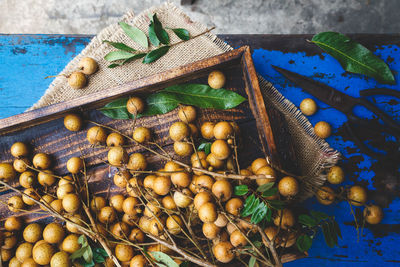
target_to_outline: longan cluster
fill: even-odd
[[[79,62],[78,67],[79,71],[76,71],[67,76],[68,83],[71,88],[76,89],[81,89],[86,86],[87,82],[87,76],[94,74],[98,69],[98,65],[96,61],[92,58],[88,57],[83,57]]]
[[[316,113],[318,108],[316,103],[313,99],[309,98],[305,98],[300,104],[300,109],[304,115],[308,116],[312,116]],[[331,134],[332,130],[330,124],[324,121],[319,121],[314,127],[314,131],[316,135],[323,139],[328,138]]]

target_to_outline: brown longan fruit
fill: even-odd
[[[150,129],[149,129],[145,127],[138,127],[134,130],[133,134],[133,138],[136,142],[140,143],[140,144],[149,142],[151,139],[151,133]]]
[[[29,258],[25,260],[21,265],[21,267],[39,267],[40,265],[35,262],[33,258]]]
[[[141,98],[137,97],[130,97],[128,101],[127,100],[127,105],[126,105],[128,112],[134,115],[138,114],[143,112],[145,108],[145,104]]]
[[[146,259],[143,255],[139,254],[135,256],[131,259],[129,267],[144,267],[148,266],[147,260]]]
[[[295,232],[285,232],[281,234],[279,239],[280,243],[279,246],[287,248],[292,246],[296,243],[297,235]]]
[[[314,127],[314,131],[317,136],[324,139],[329,137],[331,134],[332,130],[330,124],[324,121],[319,121]]]
[[[78,157],[72,157],[67,161],[66,165],[67,169],[70,173],[75,174],[79,173],[79,171],[83,169],[84,165],[83,159],[82,159]]]
[[[202,191],[202,192],[197,193],[193,200],[195,208],[198,210],[204,204],[208,202],[212,202],[213,198],[210,193],[206,191]]]
[[[124,238],[128,237],[129,233],[129,227],[126,223],[122,222],[117,222],[111,226],[111,233],[112,233],[114,237],[120,238]]]
[[[137,226],[139,224],[137,224],[139,220],[139,219],[138,215],[129,215],[125,213],[122,217],[121,221],[126,223],[127,224],[131,227]],[[107,235],[107,232],[106,233]]]
[[[292,177],[288,176],[286,176],[281,179],[278,184],[278,189],[280,194],[285,197],[294,197],[299,191],[299,185],[296,179]]]
[[[332,188],[326,186],[322,186],[316,193],[316,197],[319,203],[320,203],[324,205],[329,205],[333,203],[335,199],[335,197],[334,192]]]
[[[174,141],[181,141],[190,136],[190,129],[187,124],[181,121],[179,121],[172,124],[169,129],[169,134],[170,138]]]
[[[363,187],[359,186],[355,185],[357,186],[353,186],[348,190],[347,197],[350,201],[352,205],[356,206],[360,206],[364,205],[367,200],[367,193],[366,191]]]
[[[223,263],[227,263],[233,260],[235,256],[234,252],[233,251],[233,247],[231,243],[226,241],[224,242],[220,242],[216,244],[213,248],[213,253],[216,259],[221,262]]]
[[[64,176],[60,179],[59,180],[58,185],[59,187],[65,184],[70,184],[74,183],[74,179],[70,176]]]
[[[82,89],[87,84],[87,80],[85,75],[83,72],[79,72],[77,71],[72,73],[71,73],[67,78],[69,86],[74,89]]]
[[[182,157],[188,156],[193,153],[193,149],[192,145],[186,142],[185,142],[178,141],[174,142],[174,150],[176,154]]]
[[[363,212],[363,215],[367,223],[372,224],[378,224],[382,221],[383,217],[383,213],[382,208],[376,205],[370,205],[365,208]]]
[[[289,209],[286,208],[282,210],[278,210],[276,215],[273,219],[273,223],[277,226],[279,227],[279,226],[283,229],[287,230],[289,228],[293,227],[295,223],[295,218],[293,212]],[[281,218],[282,216],[282,220]]]
[[[173,196],[173,199],[176,205],[177,206],[181,208],[185,208],[189,206],[193,201],[192,196],[192,194],[190,190],[186,188],[185,188],[181,191],[183,192],[175,191],[175,192]]]
[[[69,220],[73,222],[73,223],[67,221],[66,223],[66,227],[69,232],[78,234],[80,231],[78,227],[77,225],[83,226],[83,217],[79,214],[67,214],[66,216]]]
[[[141,154],[139,153],[134,153],[130,155],[129,160],[127,166],[128,169],[131,170],[136,171],[145,170],[147,166],[147,162],[145,157]]]
[[[194,168],[201,169],[205,170],[203,169],[207,169],[209,168],[209,164],[208,163],[205,159],[201,159],[200,161],[197,160],[192,162],[192,167]],[[204,173],[202,171],[198,170],[193,170],[193,173],[196,175],[203,175]]]
[[[238,216],[240,213],[241,208],[242,210],[243,205],[243,201],[239,198],[231,198],[230,201],[229,199],[225,205],[225,211],[235,216]]]
[[[41,197],[40,202],[43,203],[43,207],[41,204],[40,208],[45,211],[47,210],[44,208],[50,206],[50,203],[54,201],[54,197],[50,195],[46,194]]]
[[[50,223],[44,228],[43,233],[43,239],[47,242],[51,244],[56,244],[60,243],[63,239],[65,235],[65,233],[64,229],[60,224],[56,223]]]
[[[5,249],[12,249],[17,244],[18,240],[17,235],[11,232],[5,232],[4,235],[4,239],[1,247]]]
[[[174,200],[172,199],[174,198],[169,195],[165,196],[161,201],[162,205],[165,209],[172,210],[177,210],[177,206]]]
[[[37,153],[33,158],[32,162],[35,168],[41,169],[44,170],[49,168],[51,164],[51,159],[49,155],[44,153]]]
[[[112,147],[108,152],[108,157],[107,155],[108,160],[111,165],[119,167],[121,166],[128,161],[128,155],[123,147]]]
[[[134,197],[138,197],[140,196],[140,192],[138,188],[141,184],[140,179],[139,181],[137,177],[132,177],[128,182],[126,188],[127,193],[131,196]]]
[[[212,202],[208,202],[206,203],[205,203],[200,207],[198,211],[198,215],[201,221],[205,223],[209,223],[214,222],[217,218],[218,214],[217,213],[215,204],[211,203]]]
[[[135,229],[132,229],[128,237],[129,240],[136,243],[143,243],[145,239],[145,235],[144,235],[143,231],[138,228],[133,228]]]
[[[221,228],[217,226],[213,223],[204,223],[202,227],[202,231],[204,235],[206,238],[211,240],[217,237],[221,229]]]
[[[183,169],[180,165],[173,161],[168,161],[164,166],[164,171],[167,172],[171,173],[173,172],[182,171]]]
[[[230,236],[230,243],[235,247],[244,246],[248,243],[246,238],[245,237],[241,232],[241,231],[237,229],[238,230],[233,231]]]
[[[58,199],[63,199],[67,194],[72,193],[73,193],[75,189],[73,185],[69,183],[65,184],[64,184],[58,187],[56,193]]]
[[[307,98],[303,100],[302,101],[300,104],[300,109],[304,115],[309,116],[313,115],[315,114],[317,110],[317,106],[316,102],[312,99],[311,98]]]
[[[125,198],[124,196],[120,194],[115,194],[117,195],[112,196],[109,201],[110,202],[110,206],[114,208],[115,210],[119,212],[123,212],[123,205]]]
[[[120,134],[115,132],[111,132],[107,137],[106,141],[106,145],[110,147],[115,146],[120,146],[124,145],[125,141],[123,136]]]
[[[186,123],[190,123],[194,121],[196,118],[196,109],[192,106],[183,106],[179,109],[178,114],[179,118],[182,122]]]
[[[203,138],[207,139],[211,139],[214,138],[214,131],[215,123],[213,122],[206,122],[202,124],[200,130]]]
[[[20,267],[22,266],[22,262],[20,262],[16,257],[12,257],[14,258],[11,258],[9,262],[8,267]]]
[[[46,242],[43,243],[33,249],[32,255],[35,262],[41,265],[44,265],[49,264],[52,257],[55,253],[55,250],[52,245]]]
[[[185,187],[189,186],[190,182],[191,182],[191,176],[189,173],[185,172],[178,172],[176,173],[172,173],[171,176],[171,182],[176,186],[181,187]]]
[[[221,71],[217,70],[215,70],[210,73],[208,77],[208,83],[210,87],[214,89],[218,89],[222,88],[225,84],[226,80],[225,76]]]
[[[140,211],[139,207],[140,203],[138,199],[135,197],[128,197],[123,201],[122,205],[122,209],[124,213],[130,215],[134,216],[138,214]]]
[[[233,136],[234,132],[232,125],[228,122],[224,121],[221,121],[216,124],[213,129],[213,134],[216,139],[223,139],[225,140],[232,136]]]
[[[13,167],[17,172],[22,173],[28,170],[28,165],[29,167],[30,163],[29,159],[25,158],[18,158],[13,161]]]
[[[115,221],[117,217],[116,213],[113,207],[108,206],[104,206],[100,211],[98,215],[98,219],[101,223],[106,224],[107,222],[107,224],[111,223]]]
[[[11,180],[15,178],[16,174],[16,173],[12,165],[8,163],[0,163],[0,180],[5,180],[6,182]]]
[[[221,228],[226,226],[228,224],[228,220],[224,214],[220,213],[219,213],[217,218],[215,222],[214,223],[216,226],[221,227]]]
[[[327,179],[329,183],[334,184],[339,184],[343,182],[344,180],[344,173],[342,168],[338,166],[335,166],[331,167],[327,175]]]
[[[267,183],[274,182],[276,179],[276,172],[269,166],[266,166],[259,168],[255,174],[258,175],[269,175],[273,177],[274,178],[266,178],[256,179],[256,184],[260,186]]]
[[[202,191],[207,190],[211,191],[214,183],[214,179],[211,177],[207,175],[202,175],[195,177],[192,181],[193,185],[194,183],[195,192],[193,193],[198,193]]]
[[[41,226],[37,223],[32,223],[28,225],[27,225],[24,230],[23,233],[23,237],[25,241],[30,243],[34,243],[41,239],[42,235],[42,230]]]
[[[171,186],[171,179],[168,177],[162,176],[158,176],[154,181],[153,187],[153,191],[157,194],[163,196],[168,194],[170,190]]]
[[[90,210],[96,213],[100,211],[102,208],[106,206],[106,201],[104,197],[100,196],[94,196],[90,203]]]
[[[148,233],[150,228],[150,224],[151,218],[150,218],[146,216],[141,216],[143,217],[140,217],[138,224],[139,227],[143,232]]]
[[[63,209],[67,212],[70,213],[74,213],[78,211],[80,207],[81,203],[78,195],[73,193],[68,193],[70,194],[65,195],[63,199],[62,200]]]
[[[10,151],[12,156],[16,158],[19,158],[28,156],[29,152],[29,148],[28,147],[25,143],[21,142],[15,142],[11,147]]]
[[[217,140],[213,142],[211,146],[211,152],[217,159],[222,160],[227,159],[230,155],[231,151],[228,144],[227,144],[225,140]]]
[[[18,217],[12,216],[7,218],[4,223],[4,228],[8,231],[12,232],[14,231],[18,231],[22,229],[23,222],[22,221],[20,217]]]
[[[233,191],[233,190],[232,186],[230,182],[226,180],[219,180],[215,182],[212,187],[212,193],[219,199],[223,202],[227,201],[228,200],[232,197]]]
[[[196,151],[196,152],[192,154],[191,159],[191,163],[192,163],[199,160],[205,160],[207,156],[204,151]]]
[[[148,175],[144,178],[143,182],[143,186],[146,188],[151,189],[153,188],[154,180],[158,177],[155,175]]]
[[[87,140],[88,140],[90,144],[101,144],[105,143],[107,138],[107,134],[105,129],[99,126],[92,126],[87,132]]]
[[[61,245],[61,249],[66,252],[71,254],[78,250],[81,246],[78,241],[79,236],[75,234],[70,234],[64,239]]]
[[[257,159],[253,161],[250,167],[252,172],[255,173],[262,167],[267,166],[269,166],[268,161],[264,158],[257,158]]]
[[[9,249],[1,248],[1,260],[4,262],[6,262],[10,260],[13,256],[13,251]]]
[[[23,199],[19,196],[13,196],[8,199],[7,204],[10,211],[15,212],[19,212],[24,207],[24,203]]]
[[[23,202],[28,205],[30,206],[35,204],[35,202],[31,199],[26,196],[27,195],[32,198],[38,201],[39,201],[40,198],[36,192],[33,188],[28,188],[24,190],[24,195],[22,197]]]
[[[69,255],[64,251],[59,251],[52,256],[50,263],[50,267],[67,267],[71,266],[71,262],[69,258]]]
[[[278,227],[274,226],[269,226],[264,229],[264,233],[265,233],[269,240],[269,241],[273,241],[278,234],[279,230],[278,232]],[[263,239],[264,244],[267,241]]]
[[[53,185],[56,181],[56,179],[54,176],[52,171],[50,170],[44,170],[39,172],[37,177],[38,179],[39,184],[40,184],[43,186],[49,186]]]
[[[143,214],[145,216],[150,217],[159,216],[161,213],[161,211],[159,207],[157,202],[153,201],[154,202],[148,202],[145,207]]]
[[[54,200],[50,203],[50,207],[54,209],[56,212],[61,213],[63,212],[62,200],[60,199],[56,199]]]
[[[197,126],[195,124],[191,123],[188,124],[188,125],[190,129],[190,133],[193,138],[197,138],[199,134],[199,130]]]
[[[67,114],[64,118],[64,125],[67,130],[76,132],[77,131],[81,130],[83,122],[81,118],[81,117],[76,114]]]
[[[160,218],[153,217],[153,219],[150,219],[148,232],[153,235],[156,236],[161,236],[162,232],[163,234],[164,226],[164,221],[160,220],[162,219]]]
[[[125,188],[127,184],[127,183],[131,177],[130,173],[128,171],[124,170],[125,171],[119,171],[114,175],[113,180],[115,185],[120,188]]]
[[[211,166],[217,169],[221,169],[224,165],[225,162],[224,161],[219,159],[212,153],[210,153],[209,155],[208,153],[206,160],[209,164]]]
[[[166,226],[168,230],[170,233],[175,235],[180,233],[182,231],[183,223],[180,217],[176,215],[172,215],[168,217],[166,221]]]
[[[78,67],[84,74],[89,75],[93,74],[97,71],[98,67],[98,65],[96,61],[93,58],[89,57],[84,57],[79,61],[78,66]]]

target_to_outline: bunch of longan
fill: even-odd
[[[314,115],[317,111],[318,108],[316,103],[313,99],[309,98],[305,98],[300,104],[300,109],[304,115],[309,116]],[[319,122],[315,124],[314,129],[315,134],[319,137],[324,139],[329,137],[330,136],[332,131],[331,126],[330,124],[324,121],[319,121]]]
[[[67,76],[68,83],[71,88],[76,89],[80,89],[86,86],[87,82],[87,76],[94,74],[98,69],[98,65],[96,61],[92,58],[88,57],[83,57],[79,62],[78,67],[79,71],[72,72],[71,74]]]

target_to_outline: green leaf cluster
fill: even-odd
[[[151,252],[151,253],[155,260],[156,261],[155,264],[160,267],[185,267],[189,266],[189,263],[187,262],[183,262],[179,265],[168,255],[162,252],[154,251],[156,252]]]
[[[82,235],[78,237],[78,242],[81,246],[81,248],[74,252],[70,257],[71,261],[75,261],[85,267],[91,267],[95,265],[97,263],[104,263],[106,258],[109,256],[103,248],[96,248],[92,249],[88,242],[87,238],[83,235]]]
[[[164,114],[170,112],[181,104],[191,105],[203,108],[230,109],[245,101],[246,99],[240,95],[232,91],[221,89],[216,90],[206,85],[198,84],[183,84],[169,87],[156,93],[149,95],[146,99],[146,108],[144,112],[136,115],[136,119],[145,116],[151,116],[159,114]],[[114,119],[133,119],[133,115],[128,112],[126,108],[126,104],[129,98],[121,98],[107,104],[99,110],[105,115]]]
[[[206,155],[210,154],[211,152],[211,145],[213,145],[209,142],[203,142],[199,145],[197,150],[200,151],[204,151]]]

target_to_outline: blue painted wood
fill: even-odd
[[[57,74],[75,55],[81,51],[90,40],[88,36],[32,35],[0,35],[0,118],[6,117],[20,113],[38,100],[52,80],[43,78],[46,76]],[[348,204],[343,202],[330,206],[322,206],[313,198],[305,202],[306,206],[311,209],[320,210],[336,216],[342,230],[343,238],[339,243],[339,247],[331,249],[325,245],[322,235],[318,234],[313,246],[309,251],[310,257],[286,264],[286,266],[335,266],[339,264],[343,266],[391,266],[400,265],[400,251],[399,247],[400,239],[400,199],[397,197],[385,207],[385,218],[379,227],[364,229],[358,240],[355,228],[350,224],[353,220]],[[271,68],[272,64],[310,76],[354,96],[358,96],[359,90],[379,86],[375,81],[359,75],[347,74],[334,59],[325,54],[319,55],[308,54],[301,52],[283,52],[277,47],[273,49],[256,49],[253,54],[254,63],[258,72],[273,83],[288,98],[297,105],[306,97],[311,97],[301,89],[293,86]],[[317,100],[320,110],[308,119],[314,124],[321,120],[327,121],[332,125],[334,130],[333,135],[326,140],[346,157],[343,166],[353,171],[347,173],[347,185],[361,182],[371,190],[376,186],[377,180],[385,177],[376,177],[372,168],[377,162],[361,153],[351,141],[343,138],[341,127],[346,119],[344,115]],[[377,46],[375,53],[388,62],[390,67],[396,72],[396,80],[399,80],[400,60],[399,47],[395,45]],[[400,103],[392,98],[384,97],[376,97],[377,105],[400,122]],[[399,85],[386,86],[400,91]],[[362,109],[359,113],[364,116],[370,116]],[[395,190],[399,189],[396,184]]]

